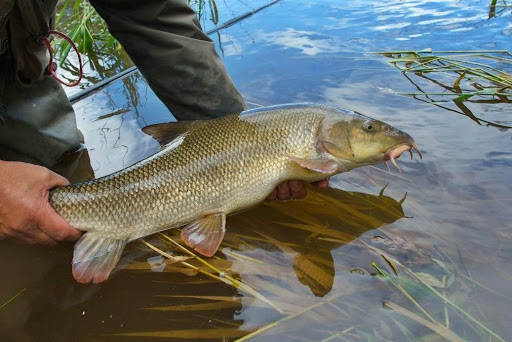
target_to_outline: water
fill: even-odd
[[[0,285],[0,304],[24,288],[28,289],[0,310],[0,336],[6,341],[73,341],[180,340],[232,340],[276,321],[280,322],[252,339],[260,341],[385,340],[444,340],[419,319],[431,320],[392,283],[379,276],[372,262],[390,276],[396,266],[401,286],[436,321],[449,324],[450,331],[467,340],[499,340],[463,314],[445,303],[410,275],[410,269],[476,320],[506,340],[512,339],[511,319],[512,289],[512,217],[511,204],[512,144],[510,103],[464,102],[465,112],[452,101],[432,104],[423,96],[415,98],[398,94],[422,91],[434,93],[446,92],[442,85],[452,85],[457,76],[447,73],[436,76],[437,84],[418,75],[402,74],[388,59],[372,52],[414,50],[509,50],[512,29],[510,9],[501,9],[489,20],[489,1],[281,1],[280,2],[213,35],[234,82],[252,107],[291,102],[319,102],[357,110],[411,133],[424,155],[424,160],[399,160],[403,174],[389,173],[383,166],[367,167],[334,177],[330,183],[333,188],[300,201],[270,203],[228,218],[228,231],[222,253],[210,261],[229,275],[234,274],[283,310],[283,314],[251,295],[180,264],[163,265],[143,244],[135,241],[125,256],[127,266],[102,285],[76,285],[70,274],[71,244],[54,249],[20,246],[2,241],[3,276]],[[133,74],[74,104],[78,122],[85,138],[91,167],[86,162],[77,177],[98,177],[123,168],[155,152],[158,145],[140,131],[145,125],[173,120],[172,114],[160,103],[139,74]],[[218,24],[245,12],[249,6],[235,0],[219,3]],[[510,64],[491,62],[495,66],[511,73]],[[203,16],[202,23],[208,29],[217,25]],[[154,239],[147,240],[166,250],[173,249]],[[388,309],[392,302],[406,309]],[[482,120],[471,120],[468,113]],[[387,183],[383,196],[378,194]]]

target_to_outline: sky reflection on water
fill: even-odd
[[[389,50],[460,50],[509,49],[511,34],[510,9],[498,10],[495,18],[489,19],[488,1],[351,1],[342,3],[334,0],[312,1],[299,0],[280,2],[212,36],[234,81],[252,106],[294,102],[319,102],[355,110],[389,123],[411,134],[424,154],[424,160],[401,158],[399,164],[404,174],[388,173],[383,166],[368,167],[333,177],[330,186],[368,196],[378,193],[387,183],[386,194],[397,201],[407,192],[407,198],[401,207],[406,218],[385,221],[386,226],[369,224],[381,216],[369,208],[358,238],[346,244],[332,245],[321,257],[332,264],[333,284],[321,295],[299,278],[292,262],[297,255],[308,251],[284,250],[264,243],[244,245],[244,240],[256,239],[258,230],[281,242],[314,249],[315,237],[305,242],[277,222],[286,221],[284,210],[297,204],[275,203],[232,217],[229,222],[227,239],[239,246],[241,255],[280,264],[281,276],[267,276],[274,268],[252,268],[227,253],[224,260],[250,284],[271,284],[290,294],[289,306],[299,301],[292,293],[300,294],[304,306],[320,303],[320,298],[341,295],[336,313],[324,308],[280,326],[257,339],[272,341],[276,336],[320,340],[329,336],[326,326],[339,332],[356,325],[355,333],[365,336],[381,329],[380,322],[398,318],[414,334],[425,334],[424,328],[394,315],[382,307],[383,301],[400,298],[400,293],[369,274],[376,272],[370,263],[375,262],[392,272],[377,252],[364,244],[380,249],[418,271],[431,272],[440,278],[444,274],[432,260],[441,258],[441,250],[452,258],[456,279],[454,295],[466,307],[480,313],[479,319],[507,340],[512,338],[510,305],[512,296],[512,213],[510,209],[512,188],[512,131],[478,124],[465,116],[397,93],[418,90],[386,58],[372,53]],[[283,316],[253,303],[252,298],[221,283],[202,286],[192,283],[196,278],[169,271],[169,264],[163,273],[123,269],[110,281],[78,300],[56,315],[70,325],[87,327],[87,333],[81,340],[105,340],[104,334],[214,326],[217,319],[245,329],[260,327]],[[146,125],[173,120],[172,115],[150,90],[140,74],[134,74],[76,103],[77,121],[84,135],[95,177],[106,175],[154,153],[158,148],[157,143],[140,131]],[[189,295],[203,294],[237,296],[242,304],[232,309],[182,315],[139,309],[187,302],[184,298],[172,300],[157,296],[168,292]],[[479,117],[506,124],[512,123],[510,103],[492,104],[468,103],[468,107]],[[68,289],[74,286],[69,278],[69,251],[59,251],[62,260],[50,273],[47,286],[56,287],[53,282],[63,282]],[[241,2],[219,2],[219,23],[245,12],[248,7]],[[42,322],[51,327],[59,327],[54,318],[38,318],[36,309],[27,319],[28,331],[35,336],[42,331]],[[333,215],[322,222],[339,232],[348,232],[349,224]],[[433,312],[440,313],[445,306],[426,296],[417,295]],[[32,299],[39,306],[59,306],[43,294]],[[438,86],[427,80],[414,77],[415,82],[429,91]],[[115,324],[102,324],[109,312],[114,314]],[[62,328],[61,340],[74,335],[71,329]],[[206,29],[216,26],[205,16],[201,20]],[[339,200],[339,204],[354,210],[356,204]],[[454,316],[451,327],[456,330],[462,325]],[[403,340],[394,328],[392,340]],[[299,208],[291,211],[298,215],[308,210]],[[131,267],[146,265],[140,258]],[[127,340],[110,336],[108,341]],[[45,332],[57,342],[56,334]],[[472,278],[479,286],[462,277]],[[360,268],[363,274],[350,272]],[[266,2],[253,3],[254,8]]]

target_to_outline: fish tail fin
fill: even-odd
[[[73,277],[80,283],[99,283],[105,281],[109,276],[111,272],[118,262],[128,240],[118,240],[104,237],[97,233],[93,232],[86,232],[75,245],[72,266]]]

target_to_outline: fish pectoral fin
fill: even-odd
[[[209,257],[214,255],[223,239],[225,231],[226,217],[225,213],[217,213],[204,217],[185,226],[181,232],[181,238],[186,244],[201,254]]]
[[[326,158],[310,159],[306,159],[294,157],[288,157],[293,161],[300,165],[301,167],[317,172],[325,174],[333,174],[338,170],[338,166],[335,161]]]
[[[197,121],[178,121],[176,122],[172,122],[150,125],[143,128],[142,131],[146,134],[150,135],[159,142],[161,146],[164,146],[172,141],[179,136],[189,131],[190,129]]]
[[[105,281],[109,276],[111,272],[118,262],[128,240],[118,240],[105,237],[93,232],[86,232],[75,245],[72,266],[73,277],[80,283],[99,283]]]

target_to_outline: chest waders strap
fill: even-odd
[[[68,36],[61,32],[54,30],[50,30],[47,37],[43,37],[42,39],[46,46],[48,50],[50,57],[49,63],[47,69],[50,74],[60,83],[69,87],[75,86],[79,84],[83,76],[83,66],[81,57],[79,52],[74,42]],[[53,67],[53,62],[54,56],[52,47],[48,37],[52,34],[57,35],[64,39],[69,43],[76,53],[78,57],[79,67],[79,73],[78,78],[75,82],[68,83],[62,80],[56,73]]]

